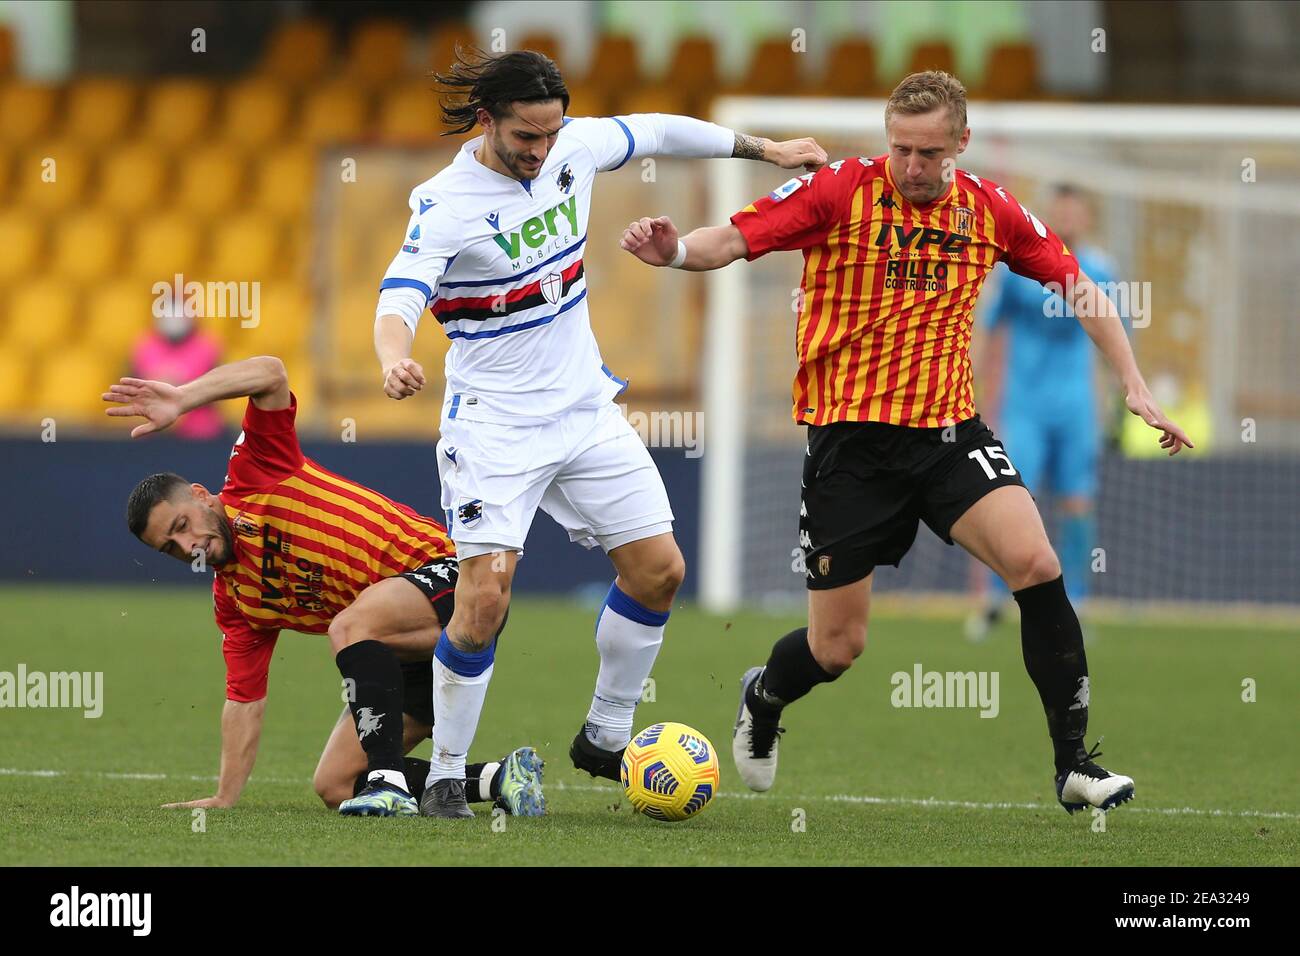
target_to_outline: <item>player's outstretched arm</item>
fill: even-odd
[[[271,356],[259,356],[217,367],[185,385],[174,386],[164,382],[124,377],[102,394],[103,401],[117,403],[105,413],[115,417],[140,417],[146,420],[132,430],[131,437],[135,438],[170,427],[181,415],[216,401],[248,397],[262,410],[286,409],[291,402],[287,373],[281,359]]]
[[[709,271],[721,268],[748,255],[748,244],[738,228],[733,225],[699,228],[680,240],[676,228],[668,217],[643,218],[630,224],[619,243],[622,248],[648,264],[661,267],[670,266],[690,271]]]
[[[1183,430],[1168,418],[1155,401],[1138,367],[1120,316],[1114,305],[1087,275],[1080,271],[1075,281],[1072,305],[1075,316],[1116,373],[1125,391],[1125,401],[1128,409],[1161,433],[1160,444],[1172,456],[1184,447],[1195,447]]]
[[[828,158],[825,150],[810,136],[779,142],[731,130],[713,123],[688,116],[661,113],[630,114],[617,119],[621,133],[606,129],[611,138],[611,145],[617,154],[625,135],[631,146],[630,156],[671,156],[687,158],[738,158],[769,162],[781,168],[815,170],[826,164]]]
[[[413,395],[425,386],[425,378],[421,365],[410,357],[413,340],[413,334],[403,319],[396,315],[383,315],[378,318],[375,325],[374,337],[376,352],[381,365],[383,380],[383,390],[388,397],[398,400]]]
[[[786,169],[803,168],[813,172],[828,162],[828,154],[811,136],[778,142],[764,138],[735,132],[732,157],[765,161]]]
[[[222,756],[217,792],[214,796],[183,802],[164,804],[164,808],[193,808],[230,807],[236,804],[251,773],[256,758],[265,710],[266,699],[249,702],[226,700],[222,717]]]

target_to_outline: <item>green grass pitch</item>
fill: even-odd
[[[1069,816],[1055,803],[1044,717],[1022,665],[1016,626],[1005,625],[984,645],[967,645],[954,621],[883,615],[873,621],[866,653],[850,673],[787,711],[779,780],[771,793],[751,796],[739,786],[728,748],[739,674],[764,659],[772,640],[800,621],[753,613],[720,620],[687,606],[674,614],[655,673],[655,700],[640,706],[637,727],[666,718],[692,724],[711,738],[722,754],[722,793],[700,817],[669,826],[635,815],[614,785],[579,774],[568,764],[567,745],[585,716],[596,668],[591,609],[561,601],[516,601],[471,759],[488,759],[527,742],[547,759],[548,818],[494,823],[485,811],[472,821],[343,819],[319,805],[309,783],[320,749],[340,709],[339,679],[324,638],[285,633],[275,654],[262,748],[251,782],[237,808],[208,811],[205,832],[194,832],[190,812],[162,810],[159,803],[209,795],[215,788],[224,672],[206,593],[163,589],[2,587],[0,671],[104,671],[104,711],[98,720],[57,709],[0,709],[0,862],[9,865],[436,865],[693,864],[1294,865],[1300,862],[1300,791],[1294,743],[1300,708],[1297,634],[1282,630],[1094,624],[1088,653],[1093,680],[1092,739],[1105,734],[1103,764],[1135,777],[1138,799],[1108,814],[1103,831],[1089,813]],[[919,663],[927,670],[999,672],[1000,713],[985,720],[973,709],[904,709],[892,707],[890,675]],[[1257,681],[1257,701],[1242,702],[1242,679]]]

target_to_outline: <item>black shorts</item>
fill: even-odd
[[[977,500],[998,487],[1024,484],[995,436],[978,415],[953,427],[916,428],[873,422],[848,422],[808,427],[808,448],[804,464],[799,533],[808,589],[829,589],[860,581],[878,565],[897,565],[913,544],[920,520],[951,546],[950,528]]]
[[[458,577],[458,560],[453,557],[439,557],[412,571],[405,572],[399,575],[417,586],[430,602],[442,626],[446,627],[451,619],[454,608],[454,592]]]
[[[453,557],[440,557],[414,570],[400,575],[420,589],[430,602],[442,626],[446,628],[454,610],[454,591],[458,576],[458,561]],[[421,661],[401,661],[404,683],[404,712],[420,723],[434,725],[432,697],[432,659]]]

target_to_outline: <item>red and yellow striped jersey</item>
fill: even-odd
[[[233,447],[220,497],[235,542],[233,557],[215,569],[213,588],[216,620],[223,633],[223,650],[227,664],[227,697],[233,700],[257,700],[264,696],[270,659],[279,629],[324,634],[334,616],[354,602],[362,590],[381,579],[416,569],[441,556],[454,555],[454,546],[441,524],[360,484],[328,471],[302,453],[296,433],[296,396],[285,409],[269,411],[248,403],[241,433]]]
[[[747,241],[751,260],[772,251],[803,249],[805,262],[795,344],[799,366],[793,389],[795,422],[818,425],[844,421],[874,421],[914,427],[936,427],[961,422],[975,415],[970,355],[974,305],[985,278],[1000,258],[1015,272],[1064,289],[1079,271],[1078,262],[1057,236],[997,184],[958,169],[946,194],[930,203],[912,206],[894,186],[886,157],[845,159],[791,180],[731,217]]]

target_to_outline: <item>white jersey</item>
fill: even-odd
[[[446,383],[443,418],[515,424],[541,424],[569,410],[608,403],[627,385],[603,364],[589,321],[583,261],[595,173],[617,169],[635,156],[663,152],[675,155],[730,156],[734,142],[733,132],[702,121],[656,113],[623,117],[567,119],[535,180],[519,181],[488,169],[473,156],[483,137],[467,142],[450,165],[412,191],[405,240],[383,279],[377,315],[399,314],[414,333],[427,306],[452,342],[445,363]]]

